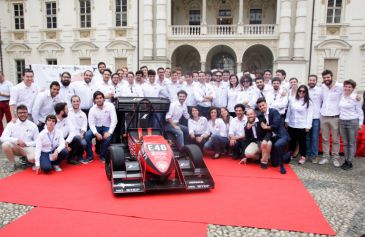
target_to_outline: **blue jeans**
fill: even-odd
[[[204,150],[214,150],[216,154],[217,153],[223,153],[229,142],[229,140],[227,137],[223,137],[218,135],[212,135],[208,141],[204,144]]]
[[[95,136],[91,130],[88,130],[85,134],[86,148],[87,158],[93,158],[92,145],[92,140]],[[112,139],[112,135],[107,138],[108,139],[103,139],[99,142],[101,142],[100,154],[100,158],[105,158],[108,146],[110,145]],[[104,134],[105,133],[109,131],[109,127],[101,126],[103,127],[96,127],[97,132],[103,136]]]
[[[177,148],[180,149],[187,143],[188,136],[189,132],[187,127],[182,125],[178,125],[180,129],[175,129],[170,123],[166,123],[165,127],[165,131],[173,133],[176,137],[177,141]]]
[[[63,159],[67,158],[68,154],[68,152],[66,148],[64,148],[58,155],[57,160],[53,161],[50,160],[50,155],[54,152],[41,152],[40,159],[40,168],[46,173],[51,171],[54,164],[55,165],[59,165],[62,159]]]
[[[318,146],[319,138],[320,124],[320,120],[318,119],[313,119],[312,123],[312,127],[306,136],[306,150],[307,148],[306,157],[309,158],[314,158],[318,156]]]

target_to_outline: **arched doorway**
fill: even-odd
[[[267,47],[263,45],[258,44],[250,47],[246,50],[243,56],[242,63],[242,71],[249,71],[249,72],[254,74],[258,73],[262,73],[265,69],[271,69],[272,71],[273,65],[273,59],[274,61],[273,55],[270,49]]]
[[[192,46],[188,45],[182,45],[175,49],[172,55],[171,60],[171,64],[172,68],[181,67],[184,74],[185,73],[190,72],[195,70],[199,71],[201,68],[201,62],[200,55],[197,49]]]
[[[206,63],[206,69],[211,70],[215,69],[220,70],[229,70],[231,73],[236,72],[236,55],[232,48],[229,47],[225,45],[220,45],[213,47],[209,52],[207,56]]]

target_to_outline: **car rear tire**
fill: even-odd
[[[190,145],[186,145],[181,149],[181,153],[185,155],[189,156],[193,163],[196,168],[204,168],[206,167],[204,162],[203,159],[203,155],[200,149],[197,145],[192,144]]]
[[[125,159],[123,146],[119,145],[110,145],[107,151],[105,166],[105,169],[107,177],[110,181],[112,175],[112,171],[122,171],[126,169],[125,164]]]

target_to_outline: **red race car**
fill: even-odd
[[[149,128],[147,124],[152,118],[153,114],[159,114],[159,118],[163,118],[168,110],[170,103],[168,99],[160,98],[137,98],[119,97],[116,102],[118,117],[123,117],[128,121],[121,144],[114,144],[110,146],[106,157],[105,168],[107,177],[111,182],[112,190],[114,194],[132,193],[142,193],[155,190],[208,190],[214,188],[214,181],[203,160],[203,156],[199,147],[195,145],[186,145],[180,151],[176,148],[174,135],[169,133],[164,133],[161,119],[159,122],[159,128]]]

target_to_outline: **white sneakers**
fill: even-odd
[[[321,165],[329,163],[329,160],[327,158],[323,158],[317,163]]]
[[[54,165],[53,167],[56,172],[61,172],[62,170],[59,165]]]
[[[341,164],[340,163],[338,159],[334,158],[333,161],[333,165],[336,167],[340,167]]]

